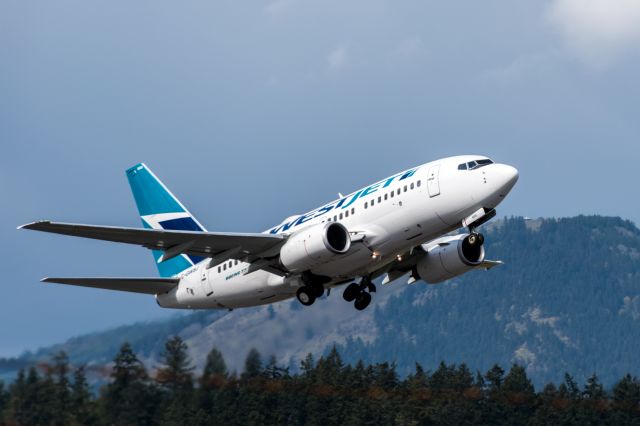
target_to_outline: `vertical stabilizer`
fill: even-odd
[[[127,176],[141,219],[144,227],[151,229],[181,230],[192,231],[207,231],[184,206],[153,173],[145,164],[141,163],[132,167],[126,171]],[[176,275],[205,258],[183,254],[162,262],[158,262],[163,252],[154,250],[153,255],[161,277],[170,277]]]

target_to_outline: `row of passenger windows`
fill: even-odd
[[[394,198],[395,194],[399,196],[402,192],[406,192],[415,188],[421,186],[421,179],[416,182],[413,182],[408,185],[404,185],[404,187],[398,189],[384,194],[377,197],[377,203],[381,203],[383,200],[387,200],[390,198]],[[355,214],[355,208],[352,208],[326,219],[327,222],[333,222],[341,220]],[[238,260],[231,260],[226,262],[225,262],[217,267],[217,272],[220,273],[240,264]],[[376,202],[375,198],[370,201],[370,205],[374,206]],[[369,202],[365,202],[364,207],[366,210],[369,206]],[[489,161],[491,164],[491,160],[478,160],[481,161]]]
[[[225,271],[235,265],[236,267],[239,263],[239,261],[237,260],[231,260],[227,262],[226,262],[223,264],[219,265],[217,269],[218,273]]]
[[[473,161],[467,163],[463,163],[458,166],[458,170],[471,170],[475,169],[491,164],[493,164],[493,161],[489,159],[481,159]]]
[[[396,190],[386,193],[377,197],[377,203],[379,204],[383,201],[385,201],[397,195],[399,196],[402,192],[407,192],[408,190],[412,190],[417,187],[421,187],[421,180],[419,180],[415,183],[412,183]],[[373,207],[376,203],[376,198],[373,198],[370,202],[370,206]],[[369,206],[369,202],[365,202],[364,207],[366,210]]]

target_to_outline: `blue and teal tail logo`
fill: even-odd
[[[156,229],[194,231],[205,232],[204,228],[182,204],[154,174],[145,164],[141,163],[126,170],[127,177],[141,218],[144,227],[148,229]],[[174,258],[158,263],[163,251],[154,250],[153,255],[161,277],[169,277],[174,276],[205,259],[202,257],[183,254]]]

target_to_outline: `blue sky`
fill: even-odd
[[[108,328],[114,325],[176,314],[157,307],[151,297],[39,284],[38,279],[46,275],[149,276],[156,273],[150,253],[141,248],[15,230],[16,225],[42,218],[86,223],[140,226],[124,173],[125,168],[144,160],[211,231],[261,231],[292,214],[307,211],[325,201],[410,166],[455,153],[481,153],[518,167],[522,176],[512,195],[501,207],[498,215],[563,216],[582,214],[618,215],[640,223],[636,170],[640,152],[640,84],[640,3],[632,0],[412,1],[306,1],[286,0],[237,2],[201,1],[8,1],[0,4],[0,188],[2,291],[0,302],[0,356],[12,355],[81,333]]]

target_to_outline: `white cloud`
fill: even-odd
[[[561,33],[568,48],[593,67],[600,69],[604,68],[623,53],[635,50],[640,53],[640,0],[553,0],[548,10],[548,19]]]
[[[339,70],[344,68],[348,65],[349,55],[348,49],[346,45],[340,45],[331,51],[327,57],[327,59],[330,69],[335,70]]]

